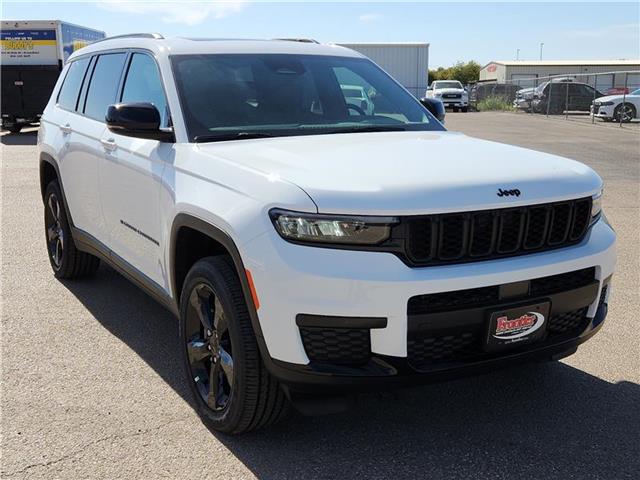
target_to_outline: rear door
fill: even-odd
[[[104,216],[110,239],[109,244],[114,253],[159,285],[164,285],[163,274],[160,262],[163,242],[159,206],[160,182],[166,160],[174,157],[174,145],[153,140],[123,136],[107,130],[102,133],[103,151],[99,174]],[[149,53],[133,52],[130,56],[121,94],[117,101],[127,103],[142,102],[155,104],[162,117],[161,127],[169,127],[170,119],[165,93],[156,61]]]
[[[21,73],[23,110],[25,118],[34,119],[39,118],[47,104],[60,73],[59,67],[56,65],[45,66],[32,66],[24,67]]]
[[[22,104],[22,83],[20,74],[21,66],[2,66],[1,85],[1,109],[3,118],[18,116],[22,116],[23,107]]]
[[[104,244],[108,245],[109,237],[105,227],[99,190],[98,175],[98,165],[104,153],[102,141],[106,129],[105,116],[108,105],[115,103],[116,98],[127,54],[123,51],[96,55],[92,60],[78,103],[77,112],[71,115],[66,125],[70,132],[68,144],[65,156],[63,177],[70,179],[75,191],[73,219],[77,227],[90,234]]]
[[[75,227],[95,235],[100,209],[97,197],[97,161],[85,141],[84,128],[85,120],[81,113],[81,97],[87,86],[93,64],[93,59],[85,57],[70,63],[60,90],[55,101],[55,105],[49,108],[41,128],[52,129],[51,143],[57,145],[58,163],[61,175],[61,180],[69,210]]]

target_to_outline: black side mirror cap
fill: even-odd
[[[175,136],[173,131],[169,130],[160,129],[160,124],[161,120],[160,113],[154,105],[150,103],[121,103],[108,106],[105,120],[108,128],[111,132],[126,136],[138,138],[148,139],[171,143],[175,142]]]
[[[419,100],[425,108],[441,122],[444,122],[446,113],[444,105],[441,101],[435,98],[423,98]]]

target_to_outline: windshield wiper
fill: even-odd
[[[354,126],[344,127],[332,130],[326,133],[334,134],[335,133],[349,133],[372,132],[383,132],[402,131],[406,131],[406,128],[400,126],[378,125],[368,125],[366,126]]]
[[[221,141],[238,140],[251,139],[272,137],[272,135],[268,133],[260,132],[250,132],[242,131],[240,132],[236,132],[213,134],[202,135],[198,135],[194,137],[194,142],[197,143],[212,142]]]

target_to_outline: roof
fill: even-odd
[[[323,45],[314,43],[285,40],[218,39],[158,38],[146,38],[133,36],[126,37],[108,38],[91,44],[72,54],[71,59],[77,56],[95,53],[103,50],[125,48],[141,48],[150,50],[159,55],[166,55],[224,53],[233,54],[254,53],[324,55],[354,57],[363,57],[360,53],[337,45]]]
[[[482,67],[483,69],[492,64],[495,64],[507,66],[582,66],[586,65],[593,66],[640,66],[640,59],[622,59],[618,60],[498,60],[487,63],[486,65]]]

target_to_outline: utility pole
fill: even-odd
[[[517,49],[516,60],[519,60],[520,50],[520,48]]]
[[[540,44],[540,60],[542,60],[543,56],[543,48],[544,44],[542,41]]]

